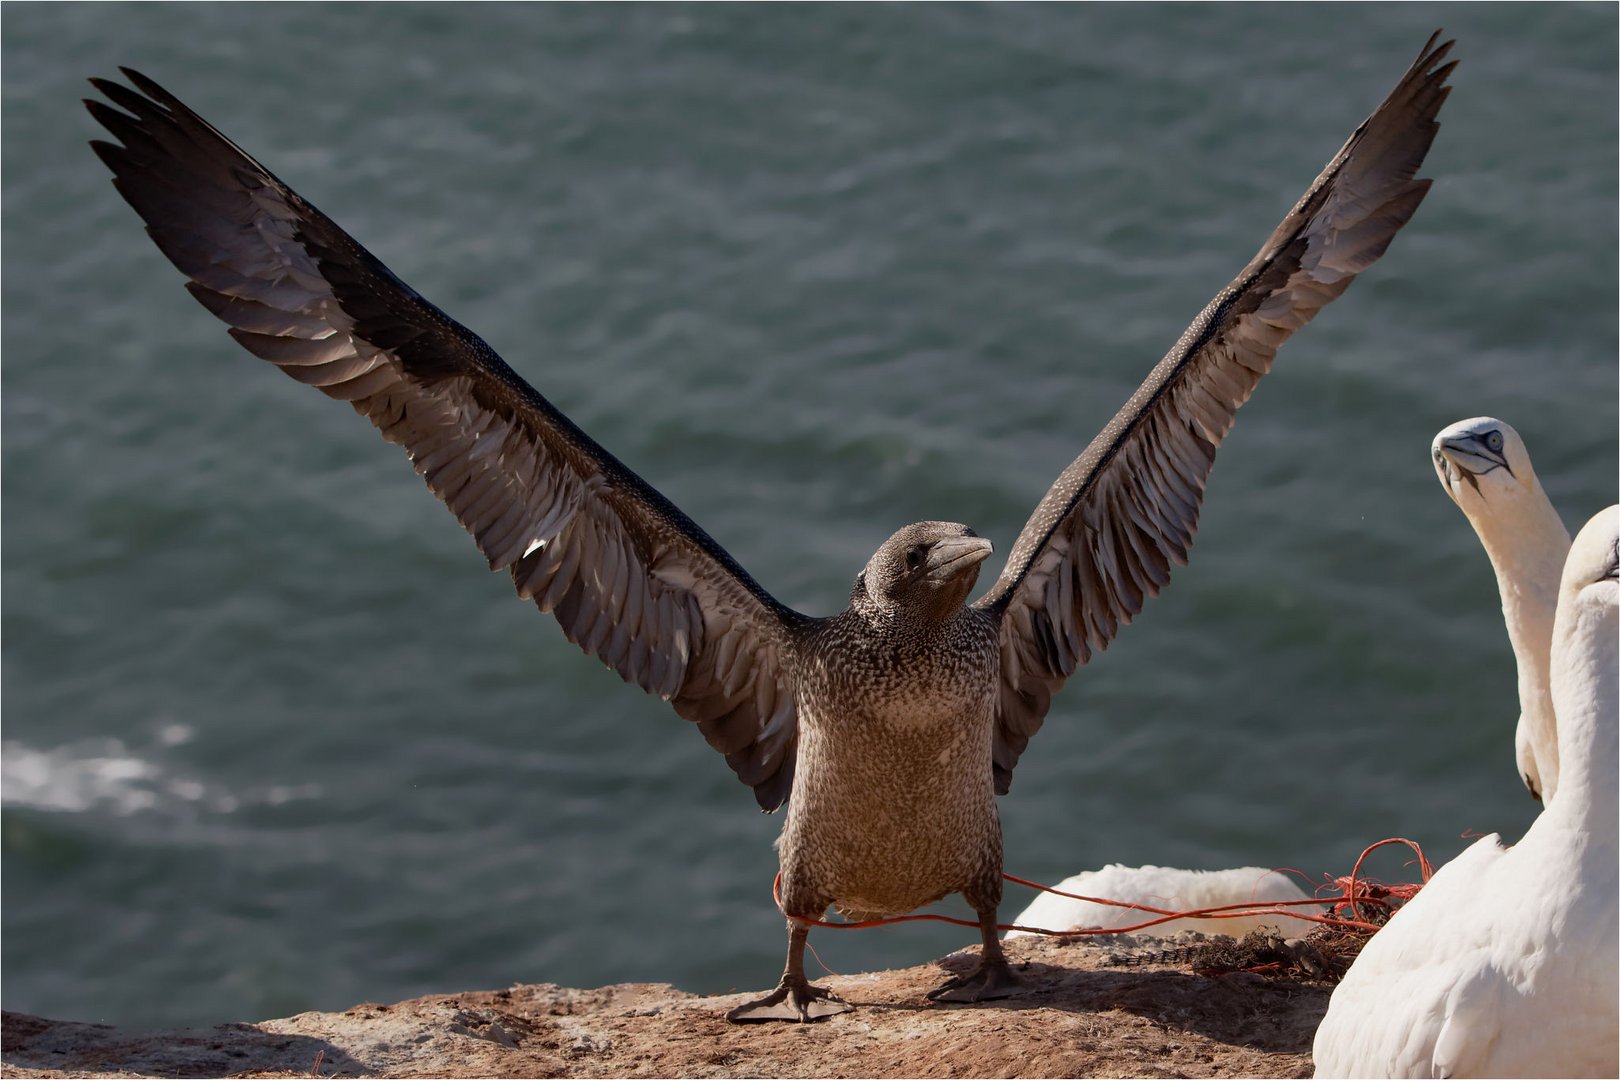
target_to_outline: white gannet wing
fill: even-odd
[[[1444,866],[1366,944],[1336,988],[1312,1042],[1316,1076],[1430,1076],[1437,1043],[1449,1022],[1455,1036],[1465,1031],[1489,996],[1488,988],[1500,975],[1495,966],[1492,936],[1497,927],[1489,917],[1473,918],[1467,910],[1498,881],[1498,867],[1509,854],[1494,833],[1477,841]],[[1456,988],[1465,981],[1476,985],[1468,999],[1458,999]]]

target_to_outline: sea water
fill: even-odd
[[[759,990],[775,982],[786,938],[769,896],[777,828],[689,725],[579,652],[483,561],[402,458],[351,412],[248,356],[189,298],[85,144],[103,134],[78,105],[87,78],[130,64],[162,82],[338,221],[413,286],[487,339],[526,380],[696,519],[778,598],[809,615],[837,612],[870,552],[897,526],[927,517],[964,521],[997,544],[986,584],[1042,493],[1263,239],[1442,23],[1462,60],[1426,166],[1434,190],[1383,260],[1285,348],[1219,454],[1189,567],[1062,691],[1001,804],[1009,871],[1048,881],[1107,863],[1295,867],[1317,883],[1381,837],[1409,836],[1442,861],[1483,832],[1519,836],[1536,810],[1514,772],[1515,677],[1489,563],[1427,458],[1434,431],[1485,413],[1516,425],[1571,532],[1616,495],[1616,12],[1611,5],[1173,6],[7,5],[3,10],[3,990],[6,1009],[125,1024],[199,1024],[520,982],[668,981],[691,991]],[[840,972],[919,963],[976,940],[974,931],[915,924],[881,932],[813,935],[820,957]],[[1377,873],[1412,879],[1395,855]]]

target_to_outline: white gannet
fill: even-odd
[[[1547,804],[1556,792],[1559,771],[1556,723],[1548,685],[1549,651],[1560,578],[1570,546],[1568,533],[1537,479],[1522,439],[1510,425],[1489,416],[1457,422],[1438,433],[1432,443],[1433,461],[1442,486],[1466,516],[1479,537],[1496,572],[1504,620],[1517,663],[1520,716],[1514,737],[1518,772],[1533,796]]]
[[[1065,879],[1055,888],[1082,895],[1171,910],[1188,910],[1251,902],[1257,906],[1281,901],[1310,899],[1284,872],[1258,867],[1203,871],[1145,865],[1138,868],[1112,864],[1095,871],[1087,871]],[[1157,917],[1140,911],[1042,893],[1013,920],[1014,924],[1061,932],[1083,928],[1117,929]],[[1292,935],[1305,923],[1274,914],[1217,919],[1177,919],[1132,932],[1147,936],[1168,936],[1188,930],[1241,938],[1251,931],[1268,928]],[[1015,930],[1005,935],[1009,938],[1032,935]]]
[[[1620,879],[1617,875],[1617,711],[1617,650],[1620,640],[1620,507],[1609,507],[1583,527],[1573,546],[1562,577],[1552,644],[1552,695],[1559,715],[1561,789],[1516,846],[1505,850],[1494,833],[1477,842],[1448,864],[1371,939],[1335,991],[1313,1044],[1317,1077],[1616,1076],[1620,1071],[1620,969],[1617,964]]]

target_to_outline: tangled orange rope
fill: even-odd
[[[1339,895],[1314,899],[1269,902],[1262,904],[1238,903],[1181,911],[1173,911],[1141,904],[1073,894],[1005,873],[1003,879],[1025,886],[1069,898],[1109,906],[1127,908],[1158,916],[1133,925],[1113,928],[1054,931],[1015,924],[997,924],[997,930],[1014,930],[1059,937],[1128,933],[1182,918],[1217,919],[1265,915],[1278,915],[1342,929],[1376,932],[1381,926],[1363,918],[1359,904],[1376,904],[1389,911],[1413,897],[1431,877],[1434,869],[1416,842],[1403,838],[1388,838],[1363,849],[1348,877],[1339,877],[1321,888],[1335,887],[1341,890]],[[1361,864],[1374,849],[1393,844],[1405,844],[1417,854],[1423,883],[1390,885],[1368,882],[1360,878]],[[856,922],[832,922],[817,918],[789,915],[791,919],[808,926],[850,930],[927,920],[977,928],[977,922],[931,913],[887,917]],[[1283,909],[1327,905],[1329,915],[1316,915]],[[782,907],[779,870],[771,889],[777,906],[787,914]],[[1350,910],[1349,919],[1332,914],[1344,906]]]

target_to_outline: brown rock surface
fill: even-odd
[[[1310,1076],[1310,1040],[1327,1004],[1327,987],[1239,972],[1207,978],[1162,962],[1112,967],[1109,955],[1132,947],[1129,939],[1069,942],[1021,939],[1008,944],[1009,955],[1038,990],[1016,999],[973,1006],[940,1006],[923,997],[942,977],[941,967],[961,969],[973,958],[966,952],[920,968],[819,979],[860,1008],[817,1024],[735,1026],[722,1013],[749,995],[697,997],[661,984],[625,984],[584,991],[547,985],[424,997],[391,1005],[361,1004],[342,1013],[306,1013],[286,1019],[149,1033],[5,1013],[2,1075],[18,1077],[155,1075],[172,1076],[544,1076],[863,1077]]]

